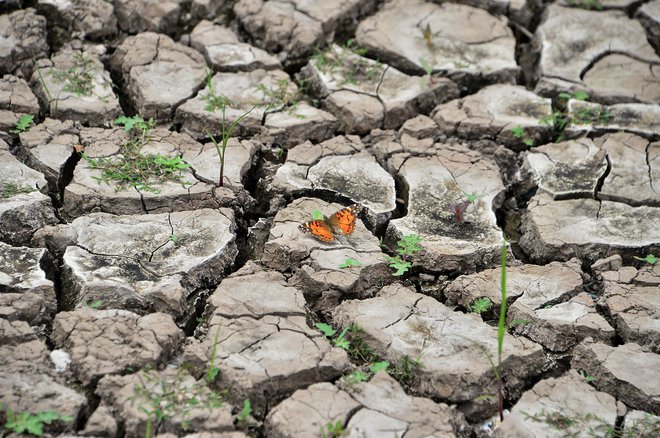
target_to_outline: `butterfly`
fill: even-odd
[[[339,210],[330,217],[324,216],[324,219],[319,219],[306,222],[300,225],[299,228],[304,234],[310,234],[322,242],[333,242],[339,229],[344,235],[349,235],[355,230],[357,217],[364,207],[358,203]]]

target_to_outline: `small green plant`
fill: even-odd
[[[200,99],[206,102],[205,110],[209,112],[213,112],[217,110],[221,110],[228,106],[232,104],[229,98],[223,95],[217,95],[215,91],[214,85],[212,80],[213,74],[212,70],[207,70],[205,79],[206,85],[206,94],[201,96]]]
[[[503,240],[501,250],[501,277],[500,281],[501,295],[501,301],[499,318],[498,322],[497,343],[497,360],[496,375],[498,386],[498,405],[500,421],[503,421],[504,413],[504,390],[501,372],[502,355],[504,340],[504,336],[506,332],[507,293],[506,286],[507,247],[506,240]]]
[[[471,312],[479,314],[489,311],[491,309],[493,302],[487,297],[483,297],[475,300],[472,304],[467,307]]]
[[[350,357],[359,362],[366,363],[371,363],[377,359],[376,355],[371,347],[363,338],[361,334],[361,330],[357,323],[350,324],[350,329],[347,335],[350,341],[350,346],[348,353]]]
[[[584,378],[588,383],[591,383],[595,381],[595,377],[594,376],[589,374],[584,370],[583,371],[582,369],[578,371],[578,374]]]
[[[600,106],[592,107],[577,108],[572,111],[571,121],[575,124],[608,124],[613,115],[610,110],[599,105]]]
[[[171,234],[168,238],[168,240],[172,242],[175,247],[178,243],[178,236],[175,234]]]
[[[403,387],[410,387],[417,377],[420,370],[425,366],[421,355],[415,358],[408,355],[404,355],[389,364],[388,373],[400,383]]]
[[[346,337],[346,335],[349,330],[351,326],[350,325],[343,329],[341,333],[333,339],[333,337],[338,332],[331,325],[324,323],[316,323],[315,327],[324,334],[324,335],[332,340],[334,346],[348,351],[350,347],[350,343]]]
[[[236,420],[239,426],[245,429],[249,426],[252,414],[252,410],[251,403],[249,399],[245,399],[244,402],[243,407],[240,412],[236,416]]]
[[[264,96],[264,101],[258,104],[260,106],[266,106],[267,109],[274,108],[285,108],[295,106],[301,99],[301,95],[298,89],[291,90],[290,85],[291,83],[288,78],[283,78],[278,80],[277,79],[275,86],[268,88],[265,84],[261,83],[256,86],[257,90],[261,92]]]
[[[12,181],[3,181],[0,185],[0,198],[3,199],[11,198],[20,194],[25,194],[30,193],[36,191],[36,189],[30,187],[24,186]]]
[[[521,139],[524,144],[528,146],[534,146],[534,140],[526,134],[524,128],[520,125],[517,126],[511,129],[511,131],[514,137],[518,139]]]
[[[83,303],[83,306],[86,307],[90,308],[95,310],[101,308],[102,304],[103,306],[103,301],[101,300],[93,300],[95,301],[87,302],[87,301]]]
[[[28,131],[31,127],[34,119],[34,115],[26,114],[20,116],[18,121],[13,129],[9,130],[10,133],[15,134],[19,134]]]
[[[423,70],[424,70],[425,74],[420,81],[420,88],[423,90],[428,86],[434,85],[438,80],[433,76],[434,65],[423,58],[419,58],[419,63]]]
[[[372,373],[376,374],[378,372],[383,371],[387,371],[390,365],[390,361],[377,361],[379,362],[374,362],[370,364],[369,369]]]
[[[325,73],[330,73],[341,72],[342,78],[339,84],[340,86],[351,84],[355,85],[361,82],[372,83],[376,82],[380,79],[384,69],[383,64],[377,61],[365,58],[367,50],[360,47],[354,40],[349,39],[343,47],[338,49],[331,47],[325,51],[319,51],[312,57],[312,61],[319,70]]]
[[[365,373],[361,370],[357,369],[346,375],[342,376],[342,381],[348,385],[352,385],[369,380],[369,375]]]
[[[216,330],[212,347],[211,355],[210,360],[209,367],[207,371],[207,382],[210,386],[216,380],[220,370],[221,369],[217,368],[215,363],[217,354],[217,346],[219,342],[220,328],[219,324],[216,329]]]
[[[349,257],[346,257],[343,263],[338,266],[342,269],[346,268],[357,267],[362,265],[363,264],[359,261]]]
[[[652,254],[648,254],[646,257],[642,258],[634,256],[633,257],[634,259],[646,262],[647,263],[653,265],[659,261],[660,259],[659,259]]]
[[[3,427],[6,430],[18,434],[22,434],[26,433],[35,436],[43,436],[44,432],[44,425],[50,425],[53,421],[72,422],[73,420],[72,416],[63,415],[54,411],[45,411],[34,414],[27,412],[16,413],[11,409],[3,407],[7,420]],[[0,431],[0,436],[3,434]]]
[[[421,39],[424,43],[430,52],[435,52],[436,48],[434,41],[435,38],[441,34],[441,31],[433,32],[429,22],[427,22],[426,26],[420,29],[421,35]]]
[[[64,84],[62,90],[63,91],[72,93],[78,96],[90,96],[94,90],[94,81],[95,73],[93,69],[94,65],[94,61],[81,54],[74,54],[74,65],[67,69],[57,69],[51,68],[50,73],[56,83]]]
[[[587,92],[582,91],[578,91],[574,93],[561,92],[558,95],[559,98],[567,101],[568,100],[572,99],[581,101],[585,101],[587,100],[589,96]]]
[[[335,423],[329,422],[324,426],[326,427],[321,428],[321,434],[322,438],[339,438],[345,435],[346,433],[342,420],[337,420]]]
[[[401,237],[397,243],[397,247],[396,251],[397,255],[393,256],[385,256],[386,260],[391,264],[388,265],[396,271],[392,274],[395,276],[401,276],[412,267],[412,262],[410,259],[413,255],[423,250],[423,248],[420,244],[423,238],[416,234],[409,234]]]

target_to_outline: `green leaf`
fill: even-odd
[[[313,220],[324,220],[325,216],[318,210],[314,210],[312,214],[313,218]]]
[[[344,262],[338,266],[340,267],[338,268],[347,268],[360,266],[363,264],[357,260],[354,259],[349,257],[346,257]]]
[[[239,421],[246,421],[251,415],[252,411],[251,407],[251,403],[249,399],[245,399],[243,407],[239,413],[238,412],[238,417]]]
[[[379,361],[381,362],[376,362],[372,363],[369,367],[370,371],[375,374],[376,373],[380,371],[385,371],[389,368],[390,364],[389,361]]]
[[[353,384],[361,382],[366,381],[370,378],[367,374],[360,370],[356,370],[351,373],[346,375],[342,378],[346,383]]]
[[[576,100],[585,101],[589,97],[588,93],[587,93],[583,91],[578,91],[574,93],[573,98]]]
[[[17,122],[14,128],[8,132],[16,134],[27,131],[30,127],[33,121],[35,115],[31,115],[27,114],[29,115],[22,115]]]
[[[220,369],[216,367],[213,367],[209,369],[207,378],[209,382],[214,382],[216,379],[219,373]]]
[[[470,311],[474,313],[480,314],[489,310],[492,306],[492,301],[487,297],[483,297],[475,300],[472,305],[468,306]]]
[[[573,97],[572,94],[565,92],[560,92],[558,95],[559,98],[562,99],[567,100],[572,98]]]
[[[412,263],[404,260],[399,256],[391,257],[386,255],[385,258],[389,263],[389,267],[395,269],[394,276],[400,276],[407,272],[412,265]]]
[[[342,337],[341,337],[334,340],[334,346],[342,349],[347,350],[350,348],[350,342],[346,339]]]
[[[534,146],[534,141],[533,139],[528,137],[529,138],[525,138],[523,141],[524,144],[531,147]]]
[[[518,325],[526,325],[530,323],[532,321],[525,319],[515,319],[511,321],[510,320],[509,327],[514,327]]]
[[[656,258],[653,254],[649,254],[644,258],[642,258],[634,256],[634,259],[640,260],[653,265],[654,264],[658,262],[659,258]]]
[[[315,327],[320,331],[327,337],[332,337],[337,332],[333,327],[328,324],[319,322],[315,324]]]
[[[402,238],[397,242],[398,247],[396,252],[401,255],[412,255],[420,251],[424,248],[418,244],[421,243],[422,239],[419,235],[415,234],[411,234],[400,237]]]
[[[511,129],[511,131],[515,138],[522,138],[524,134],[524,128],[521,126],[519,125]]]

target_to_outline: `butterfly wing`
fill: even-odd
[[[360,204],[355,204],[342,209],[333,214],[330,218],[326,219],[326,222],[333,228],[340,229],[344,234],[349,235],[355,230],[357,217],[363,208]]]
[[[310,234],[316,238],[324,242],[332,242],[335,238],[332,230],[328,223],[324,220],[314,220],[303,223],[299,226],[300,230],[306,234]]]

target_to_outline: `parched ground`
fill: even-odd
[[[0,3],[0,436],[170,437],[643,437],[660,436],[660,256],[660,0],[451,1],[399,0],[49,0],[9,0]],[[506,332],[499,362],[498,348],[503,248],[507,255]],[[505,419],[500,420],[497,395],[502,389]]]

